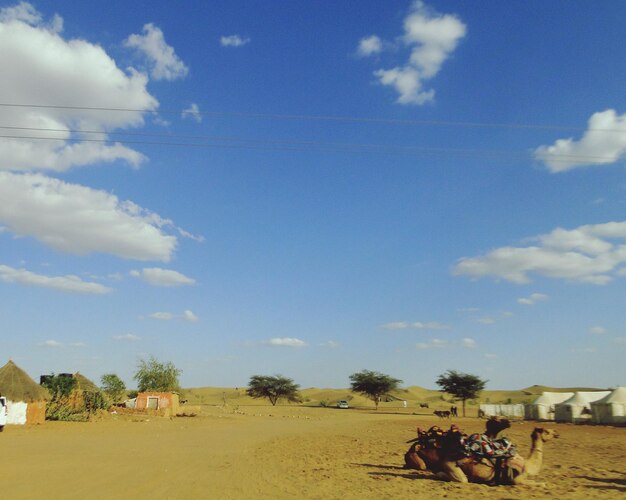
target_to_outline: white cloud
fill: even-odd
[[[11,68],[10,77],[0,78],[0,95],[10,96],[12,103],[23,104],[38,103],[111,109],[115,108],[155,110],[159,103],[146,90],[147,77],[132,69],[123,72],[101,47],[80,39],[66,40],[58,33],[62,27],[62,19],[57,16],[48,24],[43,22],[41,14],[28,3],[22,2],[18,6],[0,10],[0,67]],[[122,112],[91,109],[5,107],[0,110],[3,122],[19,127],[39,129],[19,132],[14,135],[33,137],[33,139],[3,139],[0,143],[0,169],[22,170],[43,169],[62,171],[77,166],[122,160],[136,167],[146,159],[142,154],[118,143],[112,144],[80,141],[86,136],[70,131],[80,129],[101,132],[97,135],[90,134],[90,138],[107,139],[106,133],[112,130],[144,125],[143,113],[135,111]]]
[[[589,333],[596,335],[606,334],[607,330],[605,327],[599,326],[593,326],[589,329]]]
[[[183,319],[190,322],[197,322],[199,318],[190,310],[185,310],[182,315],[182,319]]]
[[[140,337],[136,335],[132,334],[128,334],[120,335],[116,335],[112,337],[114,340],[119,341],[127,341],[132,342],[140,340]]]
[[[497,354],[493,353],[485,353],[484,356],[485,358],[490,359],[494,359],[498,358]]]
[[[233,35],[225,36],[220,36],[220,44],[225,47],[240,47],[245,45],[250,42],[250,38],[243,37],[237,34]]]
[[[172,313],[166,312],[156,312],[149,315],[150,318],[162,321],[168,321],[174,319],[174,315]]]
[[[482,324],[495,324],[496,322],[495,318],[491,317],[481,317],[483,318],[479,318],[477,321]]]
[[[472,349],[476,347],[476,345],[477,345],[475,340],[470,338],[463,338],[461,341],[461,346],[465,348],[469,348]]]
[[[419,321],[410,323],[408,322],[393,322],[382,325],[382,328],[389,330],[416,329],[421,330],[440,330],[449,329],[449,326],[444,324],[433,321],[424,323]]]
[[[626,229],[626,221],[583,226],[570,230],[558,228],[549,233],[535,237],[536,245],[525,247],[504,247],[496,249],[483,256],[460,259],[453,269],[453,274],[480,277],[490,275],[516,283],[527,283],[531,280],[528,275],[532,273],[548,277],[599,285],[607,284],[616,276],[623,276],[625,267],[619,267],[626,263]],[[621,240],[621,245],[611,240]]]
[[[4,265],[0,265],[0,282],[9,283],[15,283],[23,285],[49,288],[65,292],[87,294],[104,294],[112,291],[112,289],[95,282],[87,282],[82,280],[77,276],[72,275],[58,276],[47,276],[39,274],[23,269],[17,269]]]
[[[176,271],[159,268],[145,268],[140,271],[134,270],[130,272],[131,276],[142,279],[144,281],[154,286],[169,287],[187,285],[192,285],[197,282],[193,279],[188,277]]]
[[[433,100],[436,92],[432,89],[428,90],[424,89],[424,83],[437,75],[446,59],[448,59],[466,33],[466,25],[455,16],[450,14],[441,15],[427,6],[421,1],[415,1],[410,12],[404,20],[404,34],[400,41],[410,50],[410,58],[404,65],[389,69],[378,69],[374,74],[379,80],[382,85],[393,87],[399,95],[397,102],[401,104],[410,104],[421,105]],[[359,51],[377,50],[375,35],[360,41]]]
[[[626,336],[623,336],[619,337],[615,337],[613,338],[613,342],[618,344],[621,345],[626,345]]]
[[[165,219],[130,202],[122,202],[115,196],[108,193],[65,182],[38,174],[14,174],[0,171],[0,221],[16,234],[22,236],[31,236],[51,247],[65,252],[82,255],[95,252],[106,253],[128,259],[169,261],[177,245],[176,237],[163,233],[161,227],[171,225],[171,221]]]
[[[268,340],[263,342],[263,344],[274,347],[293,347],[298,348],[307,346],[308,344],[302,340],[296,338],[292,338],[286,337],[284,338],[272,338]]]
[[[184,78],[188,73],[188,68],[176,54],[173,48],[166,43],[162,30],[153,24],[149,23],[143,26],[143,35],[134,34],[130,35],[124,42],[125,46],[135,49],[146,57],[151,67],[151,76],[156,80],[174,80],[180,78]]]
[[[535,158],[543,162],[552,173],[562,172],[581,167],[605,165],[614,163],[623,158],[626,152],[626,114],[619,116],[613,108],[605,111],[594,113],[588,121],[588,129],[580,140],[576,141],[572,138],[557,140],[552,146],[541,146],[535,150]]]
[[[520,298],[516,301],[521,304],[528,305],[533,305],[538,302],[548,300],[549,297],[545,294],[539,293],[534,293],[530,295],[531,296]]]
[[[63,346],[63,344],[55,340],[47,340],[37,345],[41,347],[54,348],[59,348]]]
[[[434,338],[427,342],[420,342],[415,344],[416,348],[421,350],[428,349],[434,349],[459,348],[467,348],[471,349],[475,348],[477,344],[474,339],[468,338],[464,338],[458,341],[451,341],[443,339]]]
[[[326,347],[324,348],[334,349],[339,347],[340,345],[338,342],[330,340],[319,344],[320,347]]]
[[[380,37],[376,35],[371,36],[362,38],[359,42],[357,50],[357,54],[362,57],[366,57],[371,55],[378,54],[383,51],[383,43]]]
[[[190,106],[182,111],[181,115],[183,119],[189,117],[193,119],[198,123],[201,123],[202,119],[198,105],[196,103],[192,103]]]

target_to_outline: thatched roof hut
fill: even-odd
[[[92,392],[100,392],[100,388],[86,377],[78,372],[72,376],[76,381],[76,388],[83,391]]]
[[[21,369],[10,359],[7,364],[0,368],[0,395],[7,397],[7,423],[22,425],[28,423],[43,423],[45,419],[46,401],[51,398],[47,390],[39,385],[25,372]]]
[[[39,385],[24,371],[20,368],[10,359],[4,366],[0,368],[0,394],[9,400],[29,402],[48,400],[50,396],[47,390],[43,387]]]

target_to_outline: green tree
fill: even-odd
[[[386,395],[390,392],[397,389],[402,380],[397,379],[381,373],[367,370],[350,375],[351,385],[351,390],[365,395],[374,401],[377,410],[382,397]]]
[[[56,375],[53,373],[50,375],[42,376],[41,385],[47,388],[51,396],[53,401],[64,397],[68,397],[77,384],[77,380],[72,376],[68,374],[60,374]]]
[[[101,388],[103,392],[109,396],[114,403],[119,402],[124,396],[126,391],[126,387],[123,381],[115,374],[111,373],[102,375],[101,380]]]
[[[463,416],[465,416],[465,404],[467,399],[476,399],[478,395],[485,387],[487,380],[482,380],[477,376],[459,372],[452,370],[448,370],[447,372],[439,376],[436,382],[441,388],[441,391],[451,394],[462,401],[462,408]]]
[[[298,392],[299,385],[294,383],[292,379],[287,378],[280,375],[270,376],[255,375],[250,378],[246,394],[254,398],[267,398],[274,407],[279,399],[283,398],[291,402],[301,403],[301,398]]]
[[[140,359],[138,365],[138,369],[133,378],[138,382],[138,392],[181,392],[179,381],[179,377],[182,371],[174,366],[172,362],[162,363],[151,356],[149,360]]]

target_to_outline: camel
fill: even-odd
[[[460,447],[460,444],[464,437],[459,428],[454,423],[448,432],[444,433],[439,427],[433,426],[429,431],[425,432],[418,428],[417,431],[418,437],[409,441],[412,445],[405,454],[405,467],[420,470],[430,470],[434,472],[443,472],[443,455],[448,456]],[[500,432],[510,427],[510,423],[508,419],[495,416],[487,420],[485,435],[491,439],[495,439]]]
[[[461,483],[472,482],[488,484],[509,484],[516,485],[529,483],[528,478],[538,474],[541,468],[543,459],[543,443],[559,436],[555,430],[536,427],[531,434],[531,449],[529,455],[526,459],[516,454],[511,457],[496,459],[495,463],[488,459],[471,456],[462,458],[458,453],[450,453],[443,457],[433,470],[438,473],[442,478]]]

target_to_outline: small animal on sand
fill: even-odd
[[[451,415],[451,412],[448,410],[435,410],[434,413],[436,415],[443,419],[443,418],[447,418],[449,419]]]
[[[419,404],[420,408],[429,408],[429,404],[427,403],[421,403]]]

